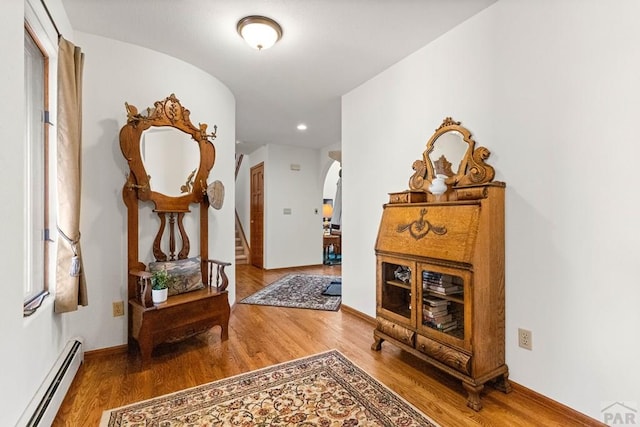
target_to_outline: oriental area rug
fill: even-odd
[[[334,311],[339,309],[341,301],[341,295],[323,295],[323,291],[333,282],[340,281],[340,276],[317,275],[301,274],[295,274],[293,275],[288,275],[265,287],[259,291],[240,301],[240,303],[249,304],[299,308]]]
[[[102,415],[101,427],[130,426],[325,426],[386,426],[390,427],[437,426],[435,422],[355,365],[336,349],[327,352],[257,370],[145,401],[106,411]]]

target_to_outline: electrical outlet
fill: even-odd
[[[519,345],[520,347],[525,349],[532,350],[532,332],[528,330],[520,328],[518,330],[518,339]]]
[[[124,305],[123,301],[112,302],[113,312],[113,317],[125,316],[124,315]]]

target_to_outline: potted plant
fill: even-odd
[[[152,290],[152,300],[154,304],[158,304],[163,303],[167,300],[168,294],[168,290],[170,283],[170,277],[165,268],[161,270],[154,271],[151,278]]]

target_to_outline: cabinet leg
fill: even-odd
[[[496,380],[494,386],[497,390],[501,391],[506,394],[506,393],[510,393],[512,389],[509,381],[508,380],[508,372],[496,378]]]
[[[220,325],[221,329],[221,341],[225,341],[229,339],[229,312],[225,312],[227,313],[223,313],[216,324]]]
[[[382,347],[382,342],[385,340],[381,338],[374,336],[374,342],[371,346],[371,350],[378,351],[380,351]]]
[[[147,365],[151,360],[152,352],[154,343],[152,338],[151,331],[147,328],[143,326],[140,330],[139,334],[137,339],[143,365]]]
[[[482,408],[482,404],[480,398],[480,393],[484,387],[483,383],[482,385],[474,386],[463,382],[462,385],[467,390],[468,394],[467,406],[474,410],[474,411],[478,411]]]
[[[141,354],[141,361],[143,366],[147,366],[151,360],[152,351],[153,350],[145,346],[144,348],[140,346]]]
[[[228,327],[228,322],[226,323],[223,322],[221,325],[221,341],[224,341],[228,340],[229,336]]]

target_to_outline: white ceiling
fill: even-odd
[[[341,142],[341,96],[353,89],[496,1],[488,0],[62,0],[64,6],[74,29],[146,47],[186,61],[208,72],[226,84],[235,96],[237,104],[236,129],[239,151],[249,151],[254,147],[270,143],[318,148]],[[263,15],[277,20],[283,29],[283,38],[272,49],[257,51],[245,44],[236,31],[236,23],[246,15]],[[296,124],[305,122],[309,129],[303,132],[296,129]]]

